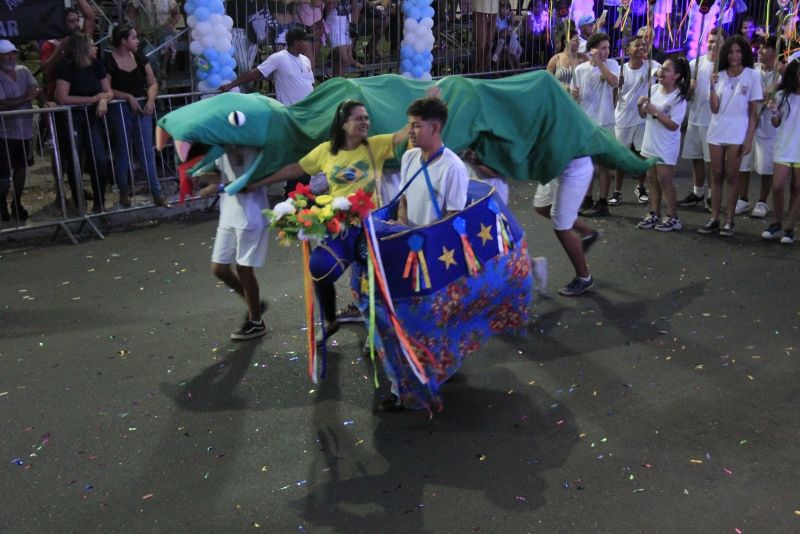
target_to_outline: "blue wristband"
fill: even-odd
[[[218,194],[222,194],[225,188],[225,184],[221,183],[219,185]]]

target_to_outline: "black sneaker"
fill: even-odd
[[[358,307],[354,304],[350,304],[336,313],[336,321],[340,323],[364,323],[364,318],[361,313]]]
[[[680,207],[693,207],[698,205],[702,205],[705,199],[705,196],[698,196],[692,191],[684,198],[678,201],[677,204]]]
[[[326,325],[326,329],[324,335],[321,326],[317,329],[315,342],[318,349],[320,349],[326,344],[328,339],[334,335],[340,328],[340,323],[337,321],[335,321]]]
[[[608,205],[611,206],[618,206],[622,204],[622,192],[620,191],[614,191],[611,196],[608,200]]]
[[[646,189],[643,185],[635,187],[635,194],[639,203],[641,204],[645,204],[649,202],[649,197],[647,193]]]
[[[762,238],[768,240],[774,240],[779,238],[781,230],[781,225],[777,223],[771,223],[767,229],[761,234]]]
[[[794,231],[788,229],[784,231],[784,234],[780,241],[781,243],[786,244],[790,244],[794,243],[795,239]]]
[[[239,329],[231,334],[231,340],[248,340],[260,337],[266,335],[266,329],[264,321],[254,322],[247,319]]]
[[[260,300],[259,305],[260,315],[262,315],[267,311],[268,307],[268,303],[264,300]],[[249,312],[245,312],[244,320],[246,321],[249,320]]]
[[[583,212],[583,216],[590,217],[594,217],[605,216],[609,214],[608,203],[606,199],[599,199],[592,208],[588,209]]]
[[[590,249],[597,240],[602,237],[603,233],[599,231],[595,231],[590,234],[586,236],[581,238],[581,242],[584,253],[588,253]]]
[[[720,224],[718,220],[711,219],[702,227],[698,228],[697,233],[704,235],[709,235],[716,232],[720,232]]]
[[[558,290],[560,295],[567,296],[576,296],[582,294],[594,285],[593,278],[591,277],[586,281],[582,280],[578,277],[575,277],[568,285]]]
[[[732,237],[735,233],[734,225],[733,221],[726,221],[719,229],[720,236],[728,237]]]
[[[591,209],[594,205],[594,203],[591,196],[586,196],[583,201],[579,209],[579,214],[581,214],[582,215],[584,211]]]

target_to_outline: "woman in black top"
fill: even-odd
[[[111,85],[116,102],[111,105],[109,120],[112,136],[112,149],[114,174],[119,191],[119,204],[124,207],[131,207],[130,174],[130,153],[132,148],[148,181],[154,203],[163,206],[167,204],[157,177],[153,141],[153,125],[155,102],[158,92],[158,86],[152,69],[144,55],[138,52],[139,42],[136,30],[126,23],[114,28],[112,35],[112,42],[115,47],[112,53],[106,56],[105,67],[111,78]]]
[[[105,144],[104,119],[108,109],[108,104],[113,98],[109,79],[102,64],[97,58],[97,50],[90,35],[77,31],[68,38],[64,57],[56,69],[56,99],[59,104],[76,106],[71,110],[77,151],[91,177],[91,182],[94,198],[93,212],[100,213],[104,207],[105,178],[109,174],[107,153]],[[70,178],[74,200],[77,204],[79,176],[75,176],[73,162],[69,161],[67,165],[67,172]]]

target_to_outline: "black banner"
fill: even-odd
[[[65,20],[65,5],[63,0],[0,0],[0,39],[7,39],[15,43],[23,43],[33,40],[57,38],[66,35]]]

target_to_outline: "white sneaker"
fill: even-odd
[[[746,200],[738,199],[736,205],[735,210],[735,214],[738,215],[742,214],[748,211],[749,209],[749,204]]]
[[[756,204],[750,215],[751,217],[760,218],[764,218],[767,214],[769,210],[768,205],[764,202],[759,201]]]

